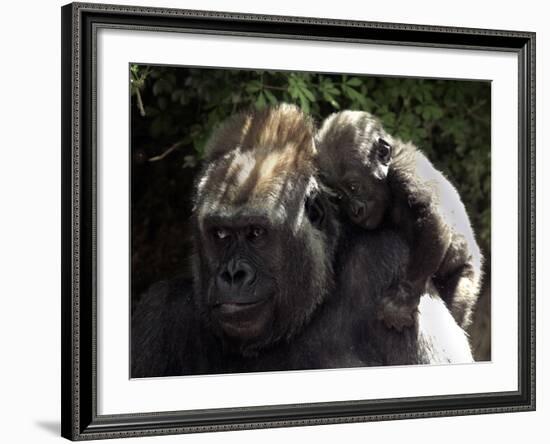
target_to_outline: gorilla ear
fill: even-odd
[[[379,180],[384,180],[387,176],[389,168],[390,163],[392,158],[393,151],[392,147],[388,142],[381,138],[380,137],[374,145],[373,166],[374,166],[372,172],[375,178]]]
[[[387,165],[389,164],[392,156],[392,148],[390,144],[383,139],[379,137],[378,142],[376,148],[378,158],[382,164]]]
[[[312,224],[318,228],[322,226],[325,220],[326,210],[321,198],[319,194],[315,194],[306,198],[305,205],[305,211],[308,218]]]

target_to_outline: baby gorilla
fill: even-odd
[[[431,279],[459,325],[464,328],[469,325],[472,311],[478,296],[481,276],[481,255],[465,208],[456,189],[413,144],[404,142],[387,134],[378,120],[368,113],[356,111],[345,111],[328,116],[316,137],[320,174],[326,185],[334,191],[341,210],[354,226],[369,230],[384,226],[391,227],[404,237],[412,252],[404,277],[394,284],[382,301],[378,313],[378,318],[399,331],[414,323],[420,297]]]

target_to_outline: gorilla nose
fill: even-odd
[[[255,273],[251,266],[245,260],[235,260],[231,259],[223,271],[218,275],[218,284],[220,288],[231,289],[238,289],[252,284],[255,278]]]
[[[364,203],[355,201],[351,201],[353,202],[350,202],[350,215],[352,220],[357,223],[363,221],[366,216],[366,207]]]

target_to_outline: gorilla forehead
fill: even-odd
[[[320,154],[319,161],[321,167],[325,172],[332,171],[338,176],[342,174],[338,167],[346,168],[350,165],[363,165],[367,166],[371,163],[369,156],[374,142],[380,137],[391,143],[393,139],[384,129],[380,121],[370,113],[362,111],[352,111],[346,110],[331,115],[325,120],[316,137],[317,146]]]
[[[198,183],[195,205],[200,223],[206,216],[213,215],[228,217],[246,214],[267,216],[272,222],[282,221],[298,223],[303,211],[303,202],[306,195],[316,188],[313,163],[316,152],[313,140],[313,127],[311,121],[296,107],[288,104],[258,112],[243,113],[229,119],[212,137],[206,149],[206,158],[209,162]]]
[[[333,138],[345,143],[347,142],[356,144],[359,140],[356,139],[359,137],[369,139],[376,133],[383,132],[382,126],[379,120],[370,113],[363,111],[353,111],[348,110],[334,113],[325,120],[318,134],[318,139],[323,140],[329,138]]]

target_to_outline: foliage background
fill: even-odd
[[[261,108],[281,102],[295,103],[312,115],[318,124],[332,112],[345,109],[366,110],[379,117],[388,131],[404,140],[412,140],[458,189],[467,209],[485,258],[485,283],[470,333],[476,359],[490,360],[490,249],[491,215],[490,211],[491,161],[491,88],[489,82],[329,74],[130,65],[132,181],[131,213],[132,271],[132,297],[134,301],[153,282],[189,271],[190,236],[188,222],[191,206],[190,193],[194,177],[200,164],[205,143],[215,127],[231,114],[250,107]]]

